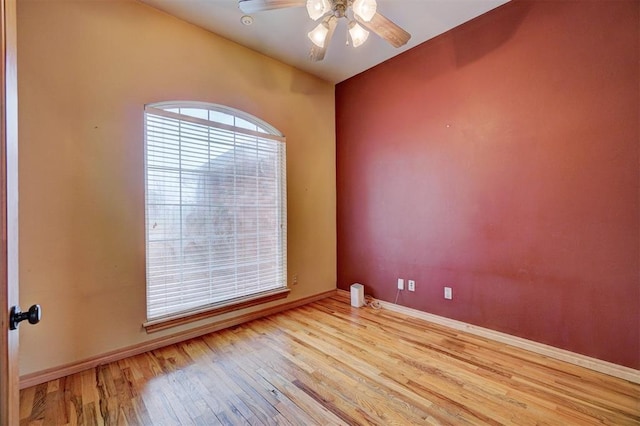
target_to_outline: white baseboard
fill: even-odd
[[[575,365],[583,367],[635,383],[640,385],[640,370],[634,369],[569,351],[504,333],[429,313],[384,301],[378,301],[382,307],[392,311],[438,324],[503,343]],[[347,291],[339,290],[345,296],[350,295]]]
[[[33,386],[53,380],[91,368],[173,344],[269,315],[316,301],[334,295],[336,290],[332,290],[323,293],[287,303],[281,305],[201,327],[182,333],[148,341],[141,344],[103,354],[76,362],[24,375],[20,379],[20,389]],[[403,314],[497,341],[555,359],[563,361],[635,383],[640,384],[640,371],[601,360],[507,334],[395,304],[383,301],[378,301],[383,308]],[[350,297],[349,292],[338,289],[337,291],[346,297]]]
[[[268,308],[245,314],[225,320],[212,323],[179,333],[151,340],[135,345],[130,346],[75,362],[27,374],[20,377],[20,389],[22,389],[40,384],[102,365],[140,354],[184,341],[260,318],[300,306],[335,295],[335,290],[328,291]]]

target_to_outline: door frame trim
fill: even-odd
[[[15,331],[9,331],[9,314],[11,307],[18,304],[18,192],[17,85],[16,0],[0,0],[0,96],[2,100],[0,110],[0,190],[1,196],[0,226],[2,230],[2,243],[0,249],[0,304],[4,308],[0,322],[2,329],[0,361],[0,424],[12,425],[19,423],[19,376],[18,355],[19,333]]]

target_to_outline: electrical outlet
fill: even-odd
[[[397,282],[398,290],[404,290],[404,279],[400,278],[399,278]]]
[[[415,280],[408,280],[408,290],[412,292],[416,291],[415,290]]]
[[[298,283],[298,276],[297,274],[293,274],[292,279],[292,285],[297,285]]]
[[[452,288],[450,287],[444,287],[444,298],[450,300],[452,299]]]

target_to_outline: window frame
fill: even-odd
[[[200,320],[233,311],[285,298],[291,293],[287,283],[287,232],[286,219],[287,215],[286,182],[286,140],[283,134],[270,124],[248,113],[223,105],[194,101],[171,101],[147,104],[144,109],[144,126],[145,222],[145,294],[146,320],[143,324],[144,329],[149,333]],[[149,318],[149,293],[150,289],[149,276],[149,241],[148,192],[149,188],[148,179],[149,168],[148,161],[148,113],[193,123],[220,130],[233,132],[234,136],[238,134],[251,137],[256,137],[274,140],[283,144],[282,149],[281,180],[279,188],[280,192],[280,213],[282,221],[281,241],[282,259],[278,258],[281,262],[282,274],[282,286],[264,291],[257,292],[179,311]],[[234,124],[239,119],[256,126],[257,131],[171,111],[179,108],[197,109],[220,112],[234,117]]]

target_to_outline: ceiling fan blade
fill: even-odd
[[[322,23],[327,23],[328,27],[328,32],[325,38],[324,47],[320,47],[312,43],[312,47],[308,57],[313,61],[320,61],[324,59],[327,48],[330,42],[337,24],[337,18],[333,15],[329,15],[323,19]]]
[[[372,31],[395,47],[397,48],[407,43],[411,36],[410,34],[387,18],[376,12],[372,19],[368,22],[364,21],[361,17],[356,14],[355,19],[363,26],[371,31]]]
[[[275,9],[305,6],[307,2],[304,0],[239,0],[238,6],[243,13],[251,14],[252,13]]]

